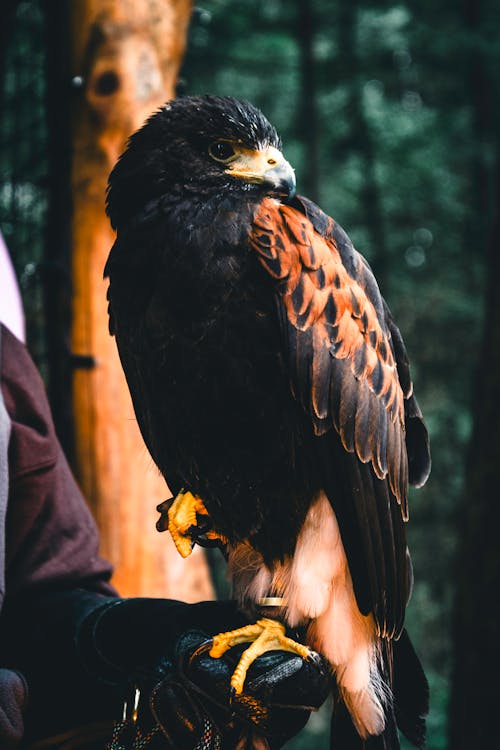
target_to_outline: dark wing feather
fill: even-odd
[[[349,273],[356,278],[374,305],[378,318],[384,321],[387,329],[390,346],[397,368],[399,383],[404,394],[405,434],[409,469],[409,483],[417,487],[423,486],[428,478],[431,470],[431,460],[428,434],[423,420],[421,411],[413,393],[408,357],[402,336],[385,301],[381,296],[374,276],[367,261],[355,251],[346,233],[312,202],[300,196],[297,200],[298,208],[306,214],[317,233],[333,240],[336,244],[344,264]],[[379,352],[385,357],[384,342],[379,345]],[[363,356],[359,352],[358,357]]]
[[[406,354],[401,337],[381,296],[369,266],[355,250],[343,230],[313,204],[298,198],[292,207],[264,198],[255,218],[249,241],[267,272],[277,280],[281,322],[288,353],[293,393],[311,417],[325,471],[325,488],[335,507],[361,612],[372,611],[382,634],[392,636],[401,629],[408,595],[409,581],[404,522],[407,518],[408,468],[405,426],[410,419],[423,424],[412,393]],[[429,444],[413,429],[415,466],[412,477],[425,475],[425,456]],[[341,441],[332,439],[332,425]]]
[[[139,427],[146,445],[155,462],[160,465],[160,456],[174,456],[174,440],[168,429],[168,421],[162,418],[161,407],[155,395],[162,392],[163,384],[157,381],[157,360],[161,359],[166,329],[164,325],[162,309],[155,315],[154,275],[140,272],[141,254],[135,251],[140,240],[131,231],[129,238],[117,238],[110,252],[104,271],[105,278],[110,278],[107,293],[110,334],[115,336],[121,363],[127,381]],[[165,460],[161,460],[162,469],[168,477],[169,489],[176,494],[184,483],[177,474],[174,460],[164,471]],[[130,283],[134,293],[130,294]],[[150,363],[146,368],[143,363]]]
[[[356,452],[361,461],[370,461],[377,476],[381,479],[388,477],[391,487],[399,502],[405,502],[406,489],[400,478],[405,472],[406,457],[400,445],[404,427],[404,395],[398,379],[397,367],[390,340],[390,332],[384,319],[382,298],[363,261],[350,245],[351,253],[347,256],[343,232],[337,243],[332,219],[324,237],[317,232],[308,217],[293,208],[265,198],[255,218],[251,242],[266,270],[280,282],[280,297],[286,311],[288,341],[292,358],[290,363],[294,390],[305,408],[311,413],[316,433],[320,436],[330,429],[333,421],[346,450]]]
[[[409,468],[409,482],[416,487],[421,487],[428,479],[431,468],[431,461],[428,432],[423,421],[422,414],[413,392],[413,388],[410,375],[408,357],[402,336],[392,317],[390,310],[384,302],[384,313],[391,335],[391,340],[398,370],[399,379],[405,395],[404,407],[405,413],[406,444]]]

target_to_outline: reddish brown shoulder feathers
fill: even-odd
[[[392,490],[403,507],[403,516],[407,516],[408,463],[404,435],[404,396],[399,380],[388,327],[376,310],[381,308],[381,299],[376,284],[364,285],[368,267],[354,250],[354,266],[347,271],[335,242],[333,219],[323,235],[318,233],[309,219],[297,209],[267,198],[262,201],[251,231],[250,242],[267,272],[277,280],[285,315],[292,384],[295,394],[310,413],[316,433],[321,435],[334,425],[346,450],[356,453],[363,463],[371,462],[378,478],[388,477]],[[379,300],[372,299],[375,291]]]

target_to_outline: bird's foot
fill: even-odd
[[[184,558],[188,557],[192,550],[194,542],[192,532],[198,525],[197,515],[208,516],[208,512],[205,507],[201,498],[188,491],[186,492],[181,491],[174,499],[168,511],[168,529],[170,533],[179,554]]]
[[[202,539],[211,541],[225,543],[226,539],[212,529],[212,524],[207,510],[201,498],[188,491],[181,491],[168,505],[167,515],[168,521],[167,525],[177,550],[183,558],[188,557],[194,545],[198,541],[202,544]],[[163,516],[166,503],[162,503],[158,508]],[[165,527],[161,518],[157,527],[162,531]]]
[[[262,618],[255,623],[235,630],[219,634],[214,637],[210,652],[210,656],[217,658],[221,657],[224,653],[234,646],[247,642],[252,642],[250,646],[244,651],[231,678],[231,688],[237,695],[242,693],[247,671],[253,662],[260,656],[269,651],[281,650],[294,653],[305,659],[310,658],[312,652],[304,645],[296,642],[285,635],[285,627],[281,622],[268,618]]]

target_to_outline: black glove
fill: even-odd
[[[110,603],[93,612],[83,623],[78,638],[79,647],[86,663],[94,673],[111,682],[128,684],[131,699],[134,686],[140,688],[139,722],[141,732],[146,733],[156,728],[158,747],[192,750],[196,748],[231,750],[235,748],[278,749],[305,725],[311,711],[320,707],[329,692],[330,682],[327,666],[319,656],[308,661],[287,652],[270,652],[258,658],[248,671],[243,695],[231,696],[230,678],[245,646],[235,647],[217,660],[209,656],[212,634],[243,626],[247,622],[232,602],[205,602],[194,605],[162,600],[130,599]]]
[[[5,750],[9,750],[19,745],[24,733],[24,723],[23,716],[28,700],[28,689],[24,676],[19,673],[8,669],[0,668],[0,746]]]

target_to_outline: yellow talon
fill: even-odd
[[[209,655],[217,659],[234,646],[246,642],[253,642],[243,653],[231,678],[231,686],[237,695],[242,693],[247,671],[253,662],[260,656],[268,651],[281,650],[294,653],[306,659],[310,657],[311,651],[304,645],[296,642],[285,635],[285,627],[281,622],[268,618],[262,618],[255,623],[235,630],[216,635],[213,639],[213,644]]]
[[[198,526],[197,514],[209,519],[209,515],[201,498],[189,492],[180,491],[173,501],[169,500],[162,503],[157,508],[161,515],[157,525],[159,531],[169,530],[175,545],[180,555],[185,558],[191,553],[194,544],[201,533],[205,539],[221,541],[223,545],[227,544],[227,539],[212,528],[198,530],[198,536],[193,532]],[[169,521],[165,523],[165,516]]]
[[[202,515],[209,515],[201,499],[188,491],[179,493],[174,500],[168,511],[168,528],[179,554],[184,558],[188,557],[192,551],[192,540],[188,532],[190,528],[197,525],[197,514]]]

